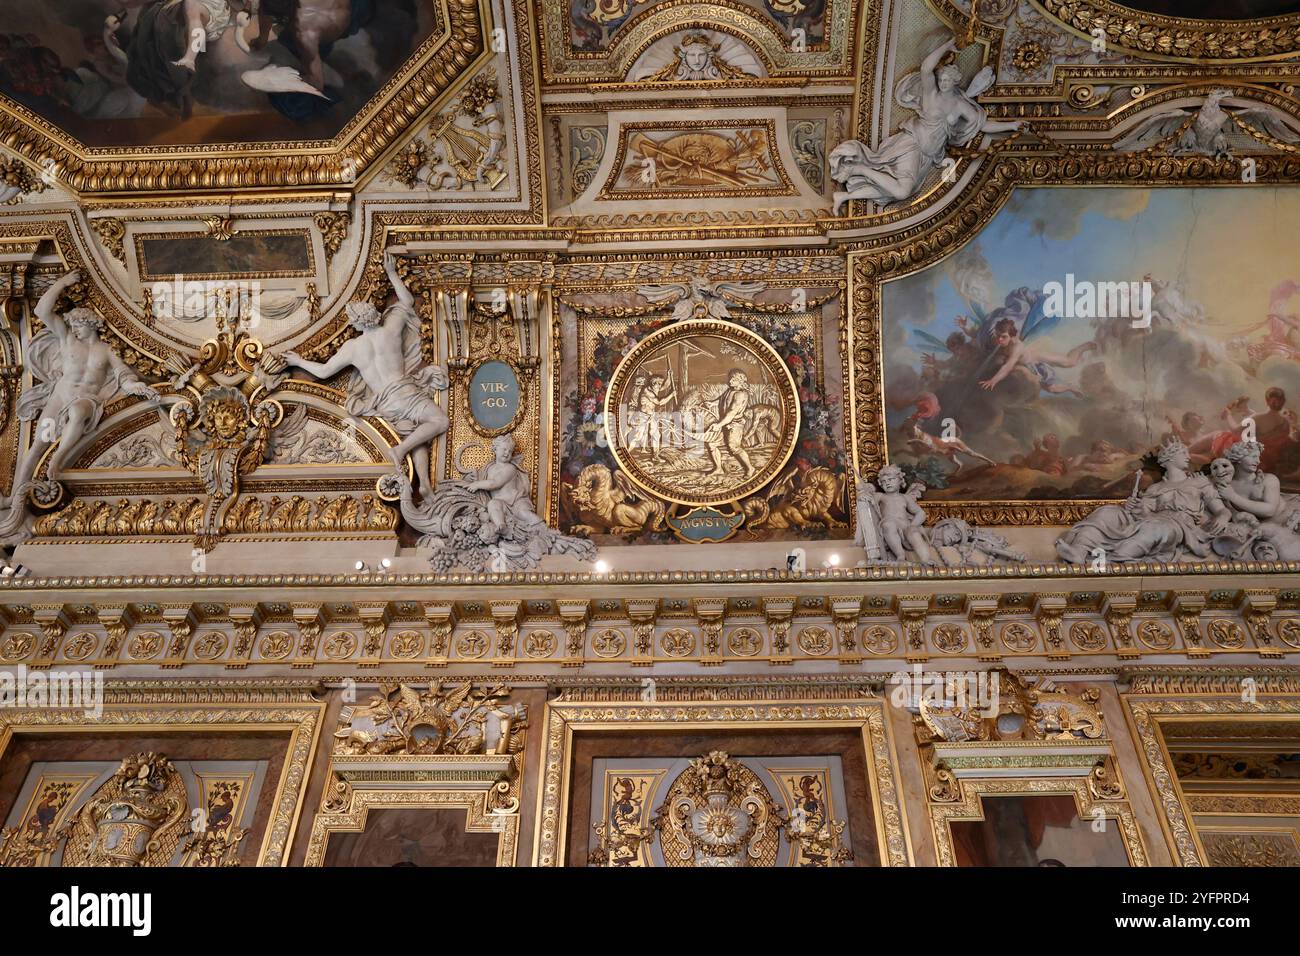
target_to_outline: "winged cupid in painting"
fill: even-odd
[[[858,140],[844,141],[829,154],[831,178],[847,187],[834,193],[834,210],[837,215],[850,199],[864,199],[884,204],[905,201],[917,194],[934,168],[943,167],[948,145],[965,146],[982,133],[1012,132],[1023,128],[1023,123],[990,120],[987,111],[974,100],[994,83],[993,67],[984,67],[964,90],[959,86],[963,75],[955,62],[957,43],[952,38],[926,56],[919,72],[907,75],[894,91],[897,104],[918,114],[904,121],[899,131],[890,136],[874,151]]]
[[[437,402],[436,393],[448,389],[448,374],[442,366],[424,364],[421,352],[420,321],[413,296],[397,272],[395,260],[390,254],[385,261],[385,268],[398,300],[382,316],[373,304],[363,301],[351,302],[346,309],[349,320],[360,335],[344,343],[326,363],[310,361],[291,351],[283,355],[286,364],[300,368],[319,379],[327,379],[349,367],[354,369],[347,383],[347,411],[355,418],[382,416],[404,439],[389,451],[399,475],[403,470],[406,455],[410,454],[414,463],[414,488],[424,490],[429,478],[430,444],[447,431],[450,419]]]

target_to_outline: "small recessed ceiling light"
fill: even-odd
[[[609,563],[603,559],[597,561],[595,564],[595,571],[599,574],[606,574],[610,569]]]

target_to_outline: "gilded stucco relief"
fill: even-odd
[[[6,7],[0,31],[0,692],[28,695],[0,712],[0,865],[243,866],[1292,866],[1298,861],[1294,715],[1300,695],[1299,279],[1288,256],[1300,154],[1296,13],[1103,0],[550,0],[236,1],[84,2]],[[65,673],[98,697],[100,713],[50,706],[31,689]],[[292,9],[337,16],[328,36],[307,36]],[[996,700],[948,699],[965,686]]]

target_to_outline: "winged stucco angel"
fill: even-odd
[[[895,101],[901,106],[916,113],[874,150],[857,140],[843,142],[829,154],[831,178],[847,187],[834,195],[836,215],[850,199],[864,199],[884,204],[904,201],[917,194],[933,170],[944,165],[949,145],[965,146],[981,134],[1022,130],[1024,123],[993,120],[974,99],[994,84],[995,73],[989,65],[980,70],[965,89],[961,89],[962,71],[956,64],[957,41],[950,39],[925,57],[920,70],[903,78],[895,89]]]

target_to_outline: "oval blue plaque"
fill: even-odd
[[[506,428],[514,422],[520,409],[521,397],[519,381],[513,368],[507,362],[493,360],[484,362],[478,366],[471,377],[469,403],[474,420],[483,430],[492,431]]]

